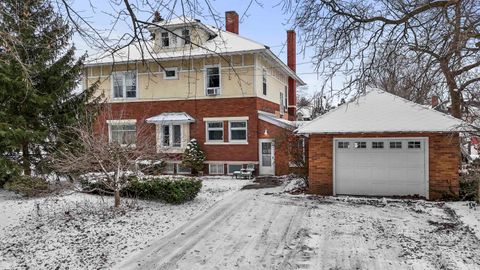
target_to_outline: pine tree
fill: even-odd
[[[78,85],[82,72],[84,56],[76,60],[75,49],[71,44],[72,32],[65,21],[55,12],[50,2],[45,0],[3,0],[0,4],[0,33],[9,33],[10,38],[0,40],[0,165],[5,166],[23,167],[24,174],[30,174],[31,163],[37,167],[44,160],[46,155],[56,150],[60,143],[70,143],[72,138],[65,131],[67,127],[86,120],[85,114],[81,114],[86,108],[86,101],[90,99],[96,86],[75,93],[75,89]]]
[[[197,174],[197,173],[202,171],[206,157],[204,152],[201,149],[196,139],[193,138],[189,143],[188,143],[183,155],[182,165],[192,169],[192,173]]]

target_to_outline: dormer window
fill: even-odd
[[[161,39],[162,47],[169,47],[170,43],[169,34],[168,32],[162,32],[161,35]]]
[[[182,37],[184,41],[185,46],[186,45],[191,43],[190,36],[190,30],[186,29],[183,29],[182,32]]]

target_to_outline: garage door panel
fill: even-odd
[[[347,149],[338,149],[336,142],[335,153],[335,194],[370,195],[383,195],[387,196],[398,195],[417,195],[425,196],[425,186],[426,173],[425,169],[426,155],[424,150],[425,144],[425,139],[421,138],[395,139],[380,138],[370,139],[338,139],[337,137],[336,141],[350,141],[349,145],[353,146],[356,141],[367,141],[367,149],[356,149],[352,146]],[[408,149],[408,141],[421,141],[421,149]],[[402,141],[402,148],[393,149],[389,147],[391,141]],[[374,149],[372,146],[372,141],[383,142],[384,149]]]

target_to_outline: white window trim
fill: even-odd
[[[244,120],[248,121],[249,119],[249,117],[247,116],[242,116],[240,117],[205,117],[204,116],[203,121],[211,121],[209,122],[216,121],[240,121]]]
[[[178,78],[178,67],[171,67],[169,68],[164,68],[163,75],[164,75],[164,79],[167,80],[177,80]],[[166,72],[167,71],[175,71],[175,76],[173,77],[167,77]]]
[[[215,64],[213,65],[204,65],[204,88],[205,96],[209,96],[207,94],[207,86],[208,82],[207,77],[207,69],[210,68],[218,67],[219,73],[219,85],[218,90],[219,88],[218,94],[217,96],[221,95],[222,91],[222,77],[221,68],[221,64]]]
[[[248,143],[248,121],[246,120],[235,120],[233,121],[228,121],[228,132],[229,134],[228,141],[232,143]],[[245,122],[245,128],[234,128],[234,130],[245,130],[246,134],[246,139],[244,140],[232,140],[232,131],[231,122]]]
[[[224,175],[225,173],[225,164],[221,163],[210,163],[209,166],[209,174],[214,175]],[[212,173],[212,169],[211,171],[212,165],[217,167],[217,171],[218,171],[218,167],[221,167],[222,169],[223,170],[219,173],[220,172],[214,173]]]
[[[137,136],[136,131],[137,133],[136,124],[136,119],[130,119],[126,120],[107,120],[108,128],[108,142],[111,143],[112,143],[112,131],[111,126],[118,125],[135,125],[135,137]],[[136,147],[136,144],[120,144],[120,146],[123,146]]]
[[[184,148],[184,144],[183,133],[184,132],[182,124],[177,124],[174,123],[170,124],[160,124],[160,145],[162,148],[169,149],[180,149]],[[173,146],[173,127],[171,127],[175,125],[179,125],[180,126],[180,130],[181,142],[180,146]],[[170,145],[167,146],[163,145],[164,132],[163,127],[165,126],[169,126],[169,129],[171,133],[170,136],[169,141]]]
[[[110,76],[111,86],[111,94],[112,100],[117,100],[128,99],[130,100],[137,99],[139,95],[138,86],[138,70],[136,67],[135,70],[127,71],[120,71],[112,72],[112,75]],[[127,97],[126,94],[126,78],[125,73],[129,73],[127,72],[135,72],[135,88],[136,96],[134,97]],[[114,78],[115,74],[123,74],[123,87],[122,92],[123,96],[121,97],[115,97],[114,94]]]
[[[225,140],[225,133],[224,128],[225,124],[223,120],[218,120],[214,121],[208,120],[210,121],[205,121],[206,143],[207,144],[223,144]],[[214,122],[221,122],[222,124],[222,129],[221,127],[222,133],[222,140],[210,140],[209,137],[209,128],[208,124]],[[211,130],[220,130],[220,128],[214,128]]]

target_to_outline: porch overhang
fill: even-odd
[[[194,118],[188,114],[184,112],[167,112],[146,119],[147,124],[148,123],[157,124],[182,124],[195,122]]]

